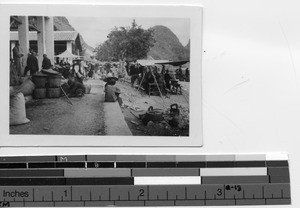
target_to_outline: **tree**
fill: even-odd
[[[155,41],[153,36],[153,30],[149,29],[144,29],[136,24],[135,20],[133,20],[131,27],[116,27],[108,34],[108,38],[104,43],[100,45],[96,48],[97,58],[103,61],[109,61],[114,60],[114,61],[125,58],[130,60],[141,59],[147,57],[147,54],[152,46],[154,45]]]

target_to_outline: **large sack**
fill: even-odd
[[[14,96],[18,94],[20,91],[20,90],[19,86],[10,86],[10,96]]]
[[[10,98],[10,125],[17,125],[24,124],[30,122],[30,120],[26,118],[25,99],[23,94],[21,93],[16,94],[18,95],[12,96]]]
[[[24,96],[32,95],[33,93],[34,88],[35,90],[35,85],[30,79],[26,79],[19,87],[20,87],[20,92],[23,93]]]

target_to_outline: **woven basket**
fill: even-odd
[[[36,88],[45,88],[45,86],[47,82],[48,77],[44,75],[33,75],[32,78],[33,83],[34,83]]]
[[[59,98],[61,94],[61,89],[59,88],[48,88],[47,91],[47,98]]]
[[[61,83],[61,76],[49,76],[48,79],[48,87],[51,88],[59,88]]]
[[[33,91],[33,95],[34,99],[41,99],[46,98],[46,88],[37,88]]]

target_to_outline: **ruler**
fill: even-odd
[[[238,155],[61,155],[39,156],[20,156],[0,157],[0,206],[13,207],[70,207],[79,206],[83,207],[124,206],[201,206],[268,205],[291,204],[288,157],[284,154],[243,155]]]

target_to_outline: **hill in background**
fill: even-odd
[[[165,26],[160,25],[150,28],[154,30],[154,37],[156,41],[153,47],[149,50],[148,56],[154,59],[159,60],[184,60],[189,59],[190,49],[190,41],[185,47],[181,44],[177,36],[168,28]],[[66,17],[60,17],[56,16],[54,19],[54,30],[59,31],[75,31],[75,28],[71,25]],[[84,48],[90,47],[84,40],[84,38],[80,35],[82,46]]]
[[[71,25],[66,17],[60,16],[56,16],[53,18],[54,24],[54,30],[57,31],[75,31],[75,28]],[[84,39],[80,33],[79,36],[82,46],[83,50],[87,49],[88,48],[93,48],[87,44],[84,40]]]
[[[54,30],[57,31],[75,31],[75,30],[70,24],[67,18],[65,17],[60,16],[56,16],[54,17],[53,18],[54,26]]]
[[[150,28],[154,30],[154,38],[156,42],[148,54],[150,56],[154,58],[154,59],[173,60],[182,60],[189,59],[189,44],[185,47],[181,44],[177,36],[168,28],[164,26],[160,25]]]

